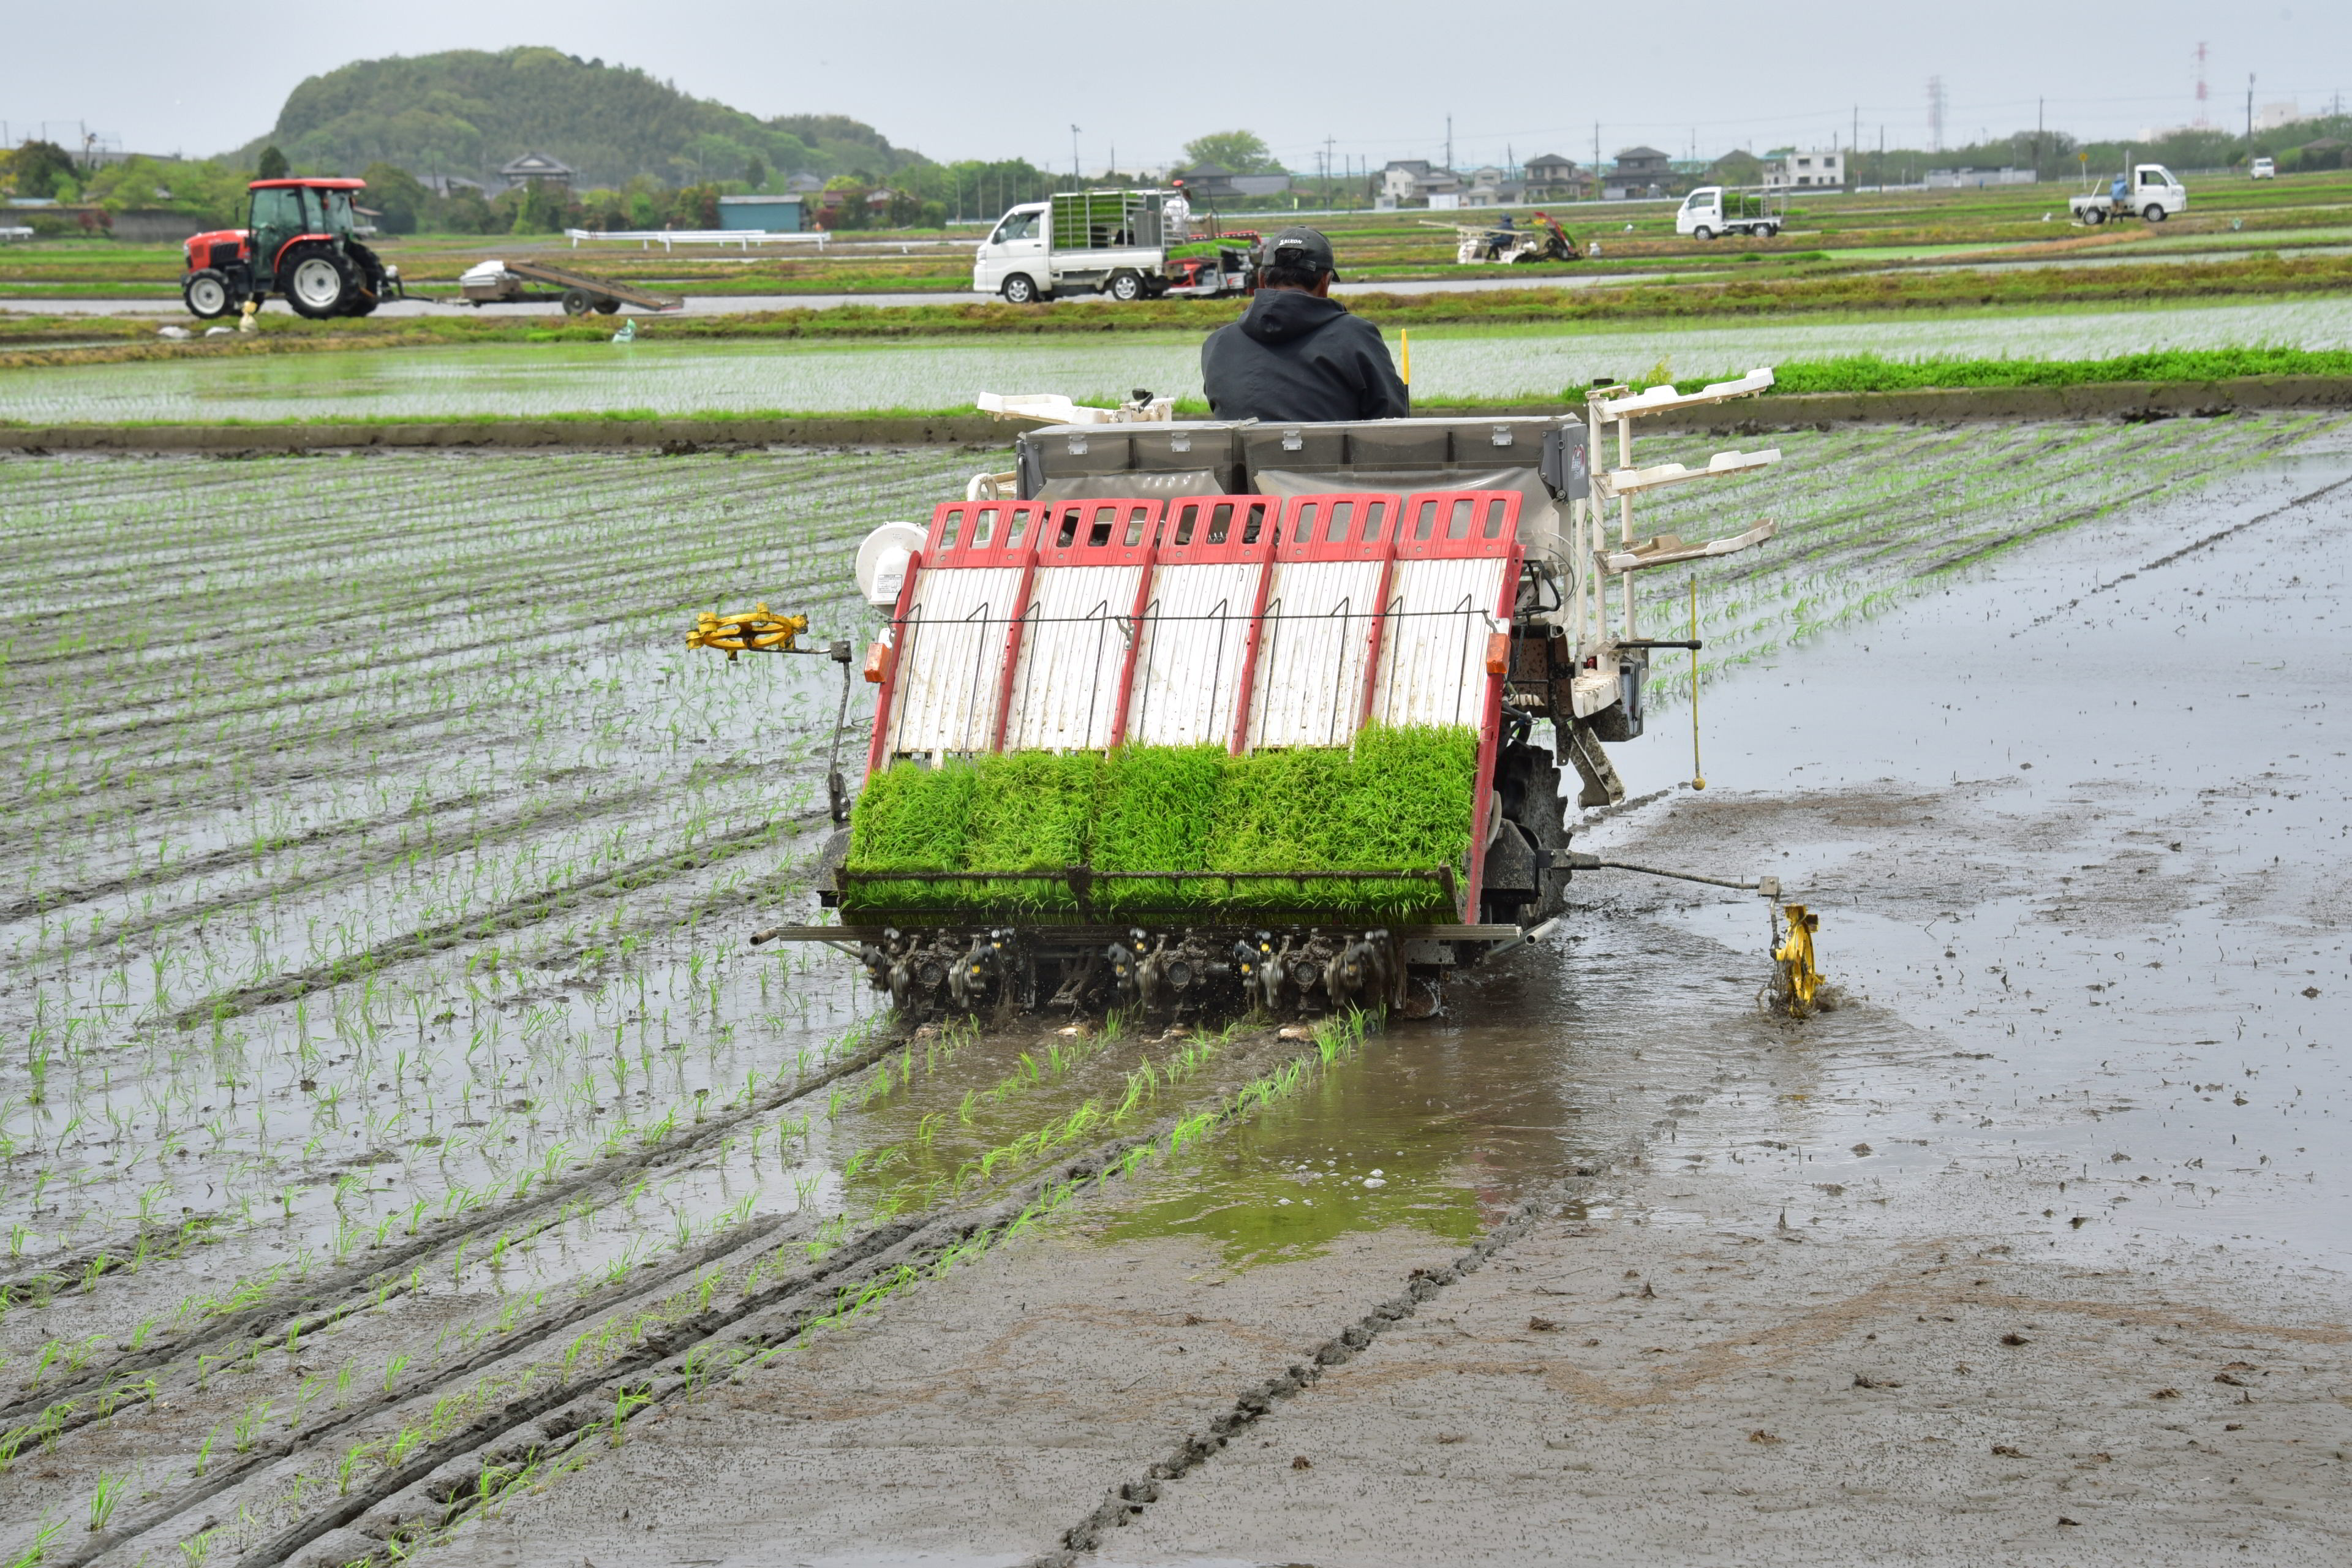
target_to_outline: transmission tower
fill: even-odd
[[[2195,89],[2196,112],[2193,124],[2199,129],[2208,129],[2210,125],[2208,111],[2208,87],[2206,68],[2209,50],[2207,42],[2200,41],[2196,47],[2196,77]]]
[[[1943,79],[1939,75],[1929,78],[1927,89],[1927,100],[1931,153],[1940,153],[1944,149],[1944,132],[1947,104],[1947,95]]]

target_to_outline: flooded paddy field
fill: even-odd
[[[845,551],[876,521],[919,515],[996,453],[15,460],[0,465],[11,831],[0,847],[0,1560],[337,1564],[420,1550],[446,1563],[1103,1562],[1759,1561],[2340,1560],[2348,1441],[2343,921],[2347,806],[2330,707],[2352,665],[2341,616],[2352,450],[2343,421],[2250,418],[1782,436],[1789,468],[1655,521],[1696,538],[1780,516],[1785,539],[1701,579],[1708,789],[1694,794],[1674,693],[1617,758],[1638,804],[1591,825],[1611,857],[1736,877],[1770,869],[1816,909],[1843,1007],[1798,1025],[1762,1014],[1764,910],[1753,898],[1594,873],[1551,938],[1458,987],[1439,1021],[1314,1032],[1034,1019],[908,1035],[834,953],[749,949],[748,931],[804,912],[837,689],[824,661],[688,657],[680,636],[698,608],[807,608],[816,635],[863,637]]]
[[[1095,343],[1052,338],[845,342],[663,342],[656,324],[635,343],[572,342],[319,353],[11,369],[0,385],[0,419],[28,424],[541,417],[553,414],[769,414],[968,410],[978,393],[1057,389],[1082,402],[1115,405],[1139,386],[1200,404],[1200,336],[1191,331]],[[1607,329],[1442,327],[1415,331],[1413,396],[1426,404],[1472,398],[1552,399],[1581,392],[1596,377],[1656,380],[1744,372],[1756,365],[1866,353],[1897,361],[1934,357],[2099,358],[2153,350],[2281,346],[2315,350],[2352,348],[2352,300],[2325,299],[2155,309],[2087,309],[1920,318],[1713,325],[1648,322]]]

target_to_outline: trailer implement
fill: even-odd
[[[476,307],[494,303],[560,303],[567,315],[613,314],[624,304],[656,312],[682,310],[684,300],[651,293],[635,286],[536,260],[491,258],[472,266],[458,279],[462,299]],[[551,285],[552,289],[527,289],[529,281]]]

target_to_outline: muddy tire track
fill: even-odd
[[[175,1492],[92,1537],[58,1560],[53,1568],[78,1568],[200,1506],[235,1486],[370,1417],[440,1392],[453,1383],[516,1358],[578,1322],[625,1310],[667,1292],[679,1279],[746,1250],[772,1245],[796,1216],[782,1215],[738,1228],[667,1260],[659,1272],[631,1280],[628,1289],[615,1298],[584,1300],[514,1329],[472,1354],[432,1369],[394,1389],[369,1394],[334,1415],[215,1464]]]
[[[1063,1532],[1058,1547],[1031,1558],[1022,1568],[1075,1568],[1083,1559],[1103,1550],[1116,1531],[1130,1523],[1160,1497],[1162,1486],[1200,1468],[1284,1401],[1312,1388],[1329,1369],[1348,1363],[1391,1327],[1415,1315],[1420,1307],[1480,1268],[1609,1177],[1616,1167],[1637,1159],[1648,1140],[1637,1137],[1549,1185],[1544,1192],[1518,1205],[1463,1253],[1441,1268],[1413,1270],[1398,1294],[1380,1303],[1324,1341],[1310,1358],[1243,1391],[1234,1404],[1130,1481],[1110,1489],[1097,1505]]]

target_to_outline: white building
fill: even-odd
[[[1439,195],[1458,196],[1464,187],[1460,179],[1453,171],[1434,166],[1427,160],[1391,161],[1383,170],[1382,196],[1391,202],[1411,203]]]
[[[1846,160],[1842,150],[1785,150],[1769,155],[1763,160],[1763,178],[1767,189],[1843,187],[1846,177]]]

